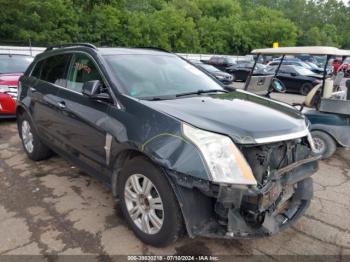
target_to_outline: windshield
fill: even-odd
[[[297,63],[299,64],[299,65],[307,69],[312,69],[312,66],[304,62],[301,61]]]
[[[0,73],[4,74],[5,73],[23,73],[27,68],[31,62],[32,62],[33,58],[29,56],[19,55],[0,55]]]
[[[319,67],[313,63],[309,62],[306,63],[310,66],[310,67],[314,69],[318,69]]]
[[[294,66],[295,71],[296,70],[298,74],[303,75],[314,75],[315,73],[308,69],[300,66]]]
[[[190,92],[195,92],[199,90],[224,90],[220,85],[210,77],[197,68],[178,57],[173,55],[113,55],[105,57],[113,72],[117,79],[121,81],[122,87],[127,95],[139,98],[146,98],[166,96],[172,96],[178,94]]]
[[[210,72],[216,72],[221,71],[219,70],[215,67],[210,65],[204,64],[199,64],[199,66],[206,70]]]

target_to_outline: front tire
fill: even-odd
[[[181,235],[183,228],[183,221],[181,211],[177,199],[169,182],[163,173],[147,159],[143,157],[135,157],[125,165],[118,178],[118,192],[121,202],[121,207],[123,214],[133,231],[141,240],[147,244],[155,246],[165,246],[175,241]]]
[[[311,134],[313,138],[316,150],[316,153],[322,155],[322,159],[326,159],[330,157],[335,153],[337,146],[335,141],[331,136],[324,132],[320,131],[312,131]]]
[[[41,142],[37,133],[29,117],[25,112],[24,114],[20,115],[19,119],[17,120],[18,122],[18,129],[20,137],[21,138],[23,147],[26,153],[31,160],[38,161],[43,160],[48,158],[52,155],[52,151],[45,145]]]
[[[305,96],[310,92],[313,87],[314,86],[310,83],[306,82],[305,84],[304,82],[300,89],[300,94]]]

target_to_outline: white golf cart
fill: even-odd
[[[350,56],[350,51],[332,47],[310,46],[307,47],[285,47],[277,48],[255,49],[251,53],[257,56],[255,61],[258,61],[259,57],[265,55],[273,56],[280,55],[281,57],[280,62],[273,75],[261,75],[257,76],[253,74],[256,62],[245,84],[245,90],[259,94],[268,94],[272,84],[277,77],[284,59],[286,55],[300,55],[304,54],[317,55],[322,55],[327,57],[324,67],[322,82],[314,87],[305,98],[304,104],[293,104],[304,113],[311,123],[310,129],[314,139],[316,151],[325,158],[332,156],[336,150],[337,146],[350,147],[350,91],[343,90],[338,92],[344,74],[338,74],[335,76],[327,74],[327,67],[329,60],[333,57],[342,57],[344,61],[346,57]],[[350,81],[347,81],[347,89],[349,90]]]

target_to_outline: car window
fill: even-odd
[[[23,55],[9,55],[5,54],[7,55],[0,55],[0,73],[21,73],[25,72],[25,71],[29,65],[33,60],[33,58],[29,56]]]
[[[63,87],[66,85],[65,74],[68,63],[70,59],[70,55],[57,55],[50,57],[46,59],[42,69],[41,72],[40,79],[54,84]]]
[[[45,60],[40,60],[42,61],[37,62],[32,72],[31,76],[35,77],[39,79],[40,79],[43,66]]]
[[[126,94],[140,98],[159,96],[173,95],[201,90],[222,89],[220,85],[210,77],[196,67],[173,55],[111,55],[105,57],[115,76],[119,79]]]
[[[102,83],[102,78],[95,64],[92,60],[91,58],[84,54],[78,53],[79,54],[74,54],[72,59],[68,73],[67,82],[67,88],[74,91],[79,92],[81,92],[84,83],[89,81],[96,80],[100,80]]]

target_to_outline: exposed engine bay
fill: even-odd
[[[206,185],[195,181],[191,181],[192,186],[200,190],[207,198],[202,200],[206,210],[201,207],[191,206],[192,217],[201,216],[207,216],[207,220],[199,217],[189,220],[196,225],[190,225],[192,232],[196,235],[215,237],[240,238],[247,238],[270,235],[279,232],[297,220],[306,210],[313,195],[313,188],[311,175],[317,170],[317,161],[319,157],[313,156],[307,137],[298,139],[262,145],[245,145],[239,148],[248,162],[258,183],[257,186],[219,185],[212,184]],[[195,216],[196,209],[198,213]]]

